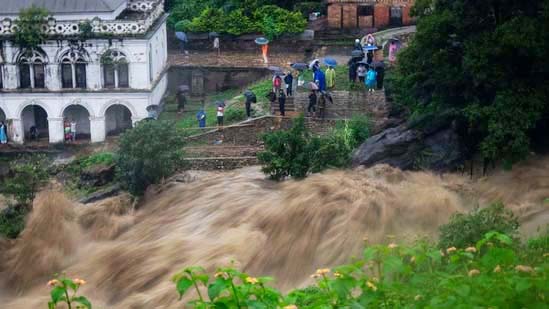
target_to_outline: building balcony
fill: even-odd
[[[52,17],[43,25],[42,30],[47,34],[53,38],[60,37],[86,37],[84,38],[96,37],[137,36],[146,34],[155,24],[158,19],[164,14],[163,2],[159,0],[129,0],[125,9],[113,20],[103,20],[97,17],[91,19],[73,20],[67,20],[59,21]],[[0,22],[0,38],[13,36],[17,28],[15,20],[6,18]]]

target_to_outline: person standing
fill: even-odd
[[[219,37],[216,36],[213,41],[213,46],[214,50],[218,51],[217,52],[217,55],[219,58],[220,54],[220,42]]]
[[[308,110],[309,117],[314,117],[316,110],[317,97],[316,92],[315,90],[311,90],[311,92],[308,97],[309,98],[309,102],[307,112]]]
[[[185,92],[181,90],[178,90],[176,97],[178,106],[178,114],[181,114],[184,110],[187,100],[185,94]]]
[[[349,70],[349,81],[354,84],[356,82],[357,74],[357,66],[355,61],[353,60],[355,59],[351,59],[348,64]]]
[[[270,102],[271,110],[273,113],[274,115],[274,108],[277,97],[276,99],[276,94],[272,89],[266,96],[266,97],[269,101]]]
[[[371,50],[367,52],[367,64],[370,65],[373,61],[374,56],[372,51]]]
[[[224,123],[224,108],[225,110],[224,104],[217,106],[217,117],[218,127],[221,128],[223,127]]]
[[[362,64],[359,64],[357,70],[357,75],[360,82],[363,83],[365,82],[365,78],[367,71],[366,66]]]
[[[282,85],[282,79],[279,75],[275,75],[273,78],[273,91],[277,92],[281,89]]]
[[[289,71],[286,76],[285,75],[284,81],[286,85],[286,93],[288,97],[292,96],[293,92],[293,76],[291,71]]]
[[[72,141],[75,142],[76,140],[76,126],[77,124],[75,120],[73,119],[70,123],[71,135]]]
[[[374,92],[375,90],[376,81],[377,75],[376,71],[372,68],[370,68],[367,73],[366,83],[367,89],[368,87],[368,92]]]
[[[278,98],[279,108],[281,116],[285,116],[285,111],[286,95],[285,95],[283,90],[281,89],[280,89]]]
[[[315,84],[316,82],[318,86],[320,91],[325,91],[326,89],[326,78],[325,74],[322,70],[318,69],[315,72],[314,76]]]
[[[248,119],[252,118],[251,117],[251,104],[253,103],[257,103],[257,98],[255,94],[249,89],[247,89],[244,94],[245,98],[246,98],[245,102],[246,114]]]
[[[199,128],[205,128],[206,126],[206,114],[203,107],[198,111],[198,112],[196,115],[197,121],[198,119]]]
[[[336,73],[334,68],[330,66],[327,70],[326,73],[326,84],[328,88],[328,89],[332,89],[335,87],[335,83]]]
[[[361,50],[361,52],[363,48],[360,42],[360,39],[355,39],[354,48],[354,50]]]
[[[71,128],[70,123],[66,118],[64,121],[64,136],[65,142],[67,142],[71,140]]]
[[[181,53],[187,54],[185,47],[188,42],[188,38],[186,33],[184,32],[180,32],[179,36],[180,48]]]
[[[265,64],[268,64],[268,44],[265,44],[261,46],[262,53],[263,59]]]
[[[1,121],[0,124],[0,144],[6,144],[7,142],[7,129],[5,124],[4,121]]]
[[[323,119],[325,118],[326,100],[326,98],[325,93],[321,92],[320,91],[320,95],[318,99],[319,115],[320,118]]]

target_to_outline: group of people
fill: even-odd
[[[293,96],[294,80],[293,72],[289,71],[285,74],[280,72],[276,72],[273,77],[272,82],[272,88],[270,92],[265,96],[273,106],[277,101],[278,102],[280,114],[281,116],[285,116],[285,112],[286,98]]]
[[[367,39],[366,47],[362,45],[359,39],[356,39],[354,47],[354,53],[348,63],[349,69],[349,79],[351,83],[356,83],[357,78],[360,83],[364,83],[368,90],[368,92],[374,92],[376,88],[379,89],[383,88],[384,68],[382,64],[374,65],[374,54],[372,49],[368,48],[375,46],[375,39],[370,34]],[[364,52],[366,48],[366,54]]]
[[[76,126],[77,124],[75,120],[74,119],[70,121],[67,119],[65,119],[64,122],[64,140],[67,141],[76,141],[77,132],[76,131]]]

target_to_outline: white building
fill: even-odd
[[[7,123],[9,138],[18,144],[28,140],[31,127],[35,127],[39,133],[40,138],[48,138],[50,143],[59,143],[64,141],[64,121],[76,121],[78,138],[88,138],[93,142],[103,142],[108,134],[116,134],[148,116],[150,110],[160,103],[167,86],[167,59],[166,18],[162,0],[0,0],[0,120]],[[12,42],[16,19],[20,10],[32,5],[43,7],[52,15],[42,29],[48,33],[48,40],[37,49],[23,49]]]

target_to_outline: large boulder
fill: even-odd
[[[453,128],[451,121],[437,121],[431,123],[427,126],[420,126],[416,124],[406,123],[393,128],[388,129],[370,138],[357,149],[353,155],[352,166],[372,166],[378,164],[387,164],[405,170],[424,169],[428,169],[436,171],[446,171],[453,170],[464,163],[464,149],[458,135]]]

